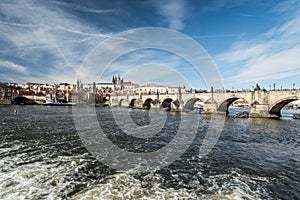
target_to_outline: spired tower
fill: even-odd
[[[116,82],[116,79],[114,75],[113,74],[112,80],[112,82],[115,86]]]
[[[113,76],[112,79],[112,83],[115,85],[119,85],[123,82],[123,78],[122,80],[119,74],[117,75],[119,76]]]
[[[117,76],[113,76],[112,78],[112,82],[114,86],[115,89],[118,90],[122,90],[123,78],[121,78],[119,74]]]
[[[118,73],[117,80],[116,81],[119,86],[121,83],[121,79],[119,74]]]

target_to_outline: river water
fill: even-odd
[[[85,147],[76,130],[73,120],[71,107],[21,106],[12,106],[10,107],[0,107],[0,199],[300,199],[300,120],[292,120],[290,111],[283,112],[283,117],[279,119],[241,119],[230,117],[226,117],[223,130],[216,144],[209,154],[203,158],[199,156],[199,148],[207,131],[206,124],[210,119],[210,115],[197,116],[200,122],[195,121],[197,114],[190,114],[168,113],[168,121],[163,128],[164,133],[162,137],[168,137],[173,135],[176,128],[176,122],[180,122],[182,115],[188,116],[188,123],[199,123],[197,134],[188,150],[173,163],[155,171],[135,173],[128,171],[118,171],[98,161]],[[111,117],[112,110],[108,108],[96,108],[98,120],[106,123],[102,128],[113,132],[117,125]],[[130,114],[138,126],[148,126],[150,118],[147,111],[132,110]],[[131,144],[129,140],[115,132],[115,137],[109,136],[120,147],[128,148]],[[144,146],[138,142],[139,152],[145,148],[160,148],[163,144],[156,140],[152,140],[160,145]],[[165,112],[157,111],[157,115],[165,115]],[[115,108],[114,112],[118,112],[119,108]],[[169,123],[174,123],[172,127]],[[14,113],[15,108],[18,112]]]

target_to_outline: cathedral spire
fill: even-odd
[[[112,79],[112,83],[115,84],[116,82],[114,75],[113,75]]]

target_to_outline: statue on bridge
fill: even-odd
[[[260,87],[257,82],[254,90],[254,91],[258,91],[262,89]]]

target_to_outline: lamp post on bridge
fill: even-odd
[[[293,91],[295,88],[295,83],[293,83]]]

